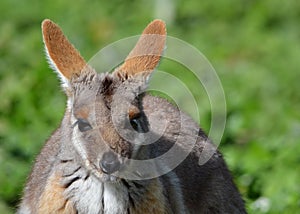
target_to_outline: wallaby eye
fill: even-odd
[[[88,121],[84,119],[78,119],[77,121],[78,129],[82,132],[88,131],[88,130],[92,129],[92,127]]]
[[[136,118],[130,119],[130,123],[134,130],[136,131],[140,131],[140,123],[139,118],[135,117]]]
[[[140,130],[141,132],[141,126],[140,121],[141,115],[140,111],[136,106],[132,106],[129,110],[128,114],[130,122],[131,125],[134,130],[139,132]]]

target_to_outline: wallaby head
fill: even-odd
[[[118,178],[114,175],[121,171],[124,165],[129,159],[133,158],[138,159],[147,157],[138,157],[145,154],[139,151],[139,143],[143,133],[149,132],[149,123],[143,111],[143,106],[141,100],[151,74],[158,64],[165,47],[166,33],[165,25],[162,21],[158,20],[153,21],[146,27],[137,43],[124,62],[111,73],[97,73],[92,67],[87,64],[83,58],[63,34],[61,30],[56,24],[49,20],[45,20],[42,24],[43,39],[50,64],[57,73],[61,80],[62,86],[67,96],[67,106],[66,115],[61,128],[63,132],[66,153],[70,155],[70,150],[83,165],[102,181],[112,181]],[[67,159],[65,155],[61,155],[63,159]]]

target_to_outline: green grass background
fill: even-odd
[[[300,2],[296,0],[226,0],[205,1],[193,0],[158,0],[154,1],[144,0],[113,0],[109,1],[83,0],[73,1],[43,0],[1,0],[0,5],[0,213],[13,213],[20,199],[22,189],[33,162],[45,140],[58,125],[63,115],[65,104],[65,97],[60,88],[56,75],[49,68],[44,56],[40,25],[43,18],[49,18],[57,22],[86,59],[92,57],[101,47],[123,38],[138,34],[153,18],[162,18],[167,22],[168,34],[188,42],[202,52],[214,67],[223,85],[227,104],[227,123],[220,147],[233,174],[236,182],[246,201],[248,213],[299,213],[300,207],[300,79]],[[209,105],[203,101],[201,124],[205,130],[209,130]],[[176,70],[176,66],[161,63],[164,70]],[[198,97],[201,102],[202,96],[200,92]],[[192,87],[200,87],[191,83]]]

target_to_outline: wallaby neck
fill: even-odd
[[[159,179],[146,180],[142,181],[134,181],[120,180],[117,182],[102,182],[92,174],[86,172],[84,168],[72,166],[67,169],[73,168],[73,173],[65,171],[65,173],[62,177],[62,182],[65,188],[64,193],[67,200],[71,201],[75,209],[79,213],[99,213],[108,214],[143,213],[167,213],[168,208],[166,205],[166,200],[163,193]]]
[[[129,208],[128,190],[120,183],[104,183],[100,181],[92,175],[87,177],[81,178],[75,181],[69,186],[66,188],[65,193],[66,197],[73,203],[74,207],[78,213],[96,213],[111,214],[126,213]]]

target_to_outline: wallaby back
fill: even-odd
[[[192,119],[166,100],[145,93],[150,76],[158,65],[165,47],[166,35],[165,24],[159,20],[152,21],[145,29],[136,45],[122,64],[111,73],[98,73],[88,65],[63,34],[60,28],[50,20],[45,20],[42,24],[43,39],[50,64],[59,76],[68,99],[65,114],[60,126],[51,136],[38,156],[24,191],[24,195],[18,213],[103,213],[107,214],[138,213],[245,213],[244,204],[221,155],[203,132]],[[200,158],[207,158],[205,165],[198,165]]]

